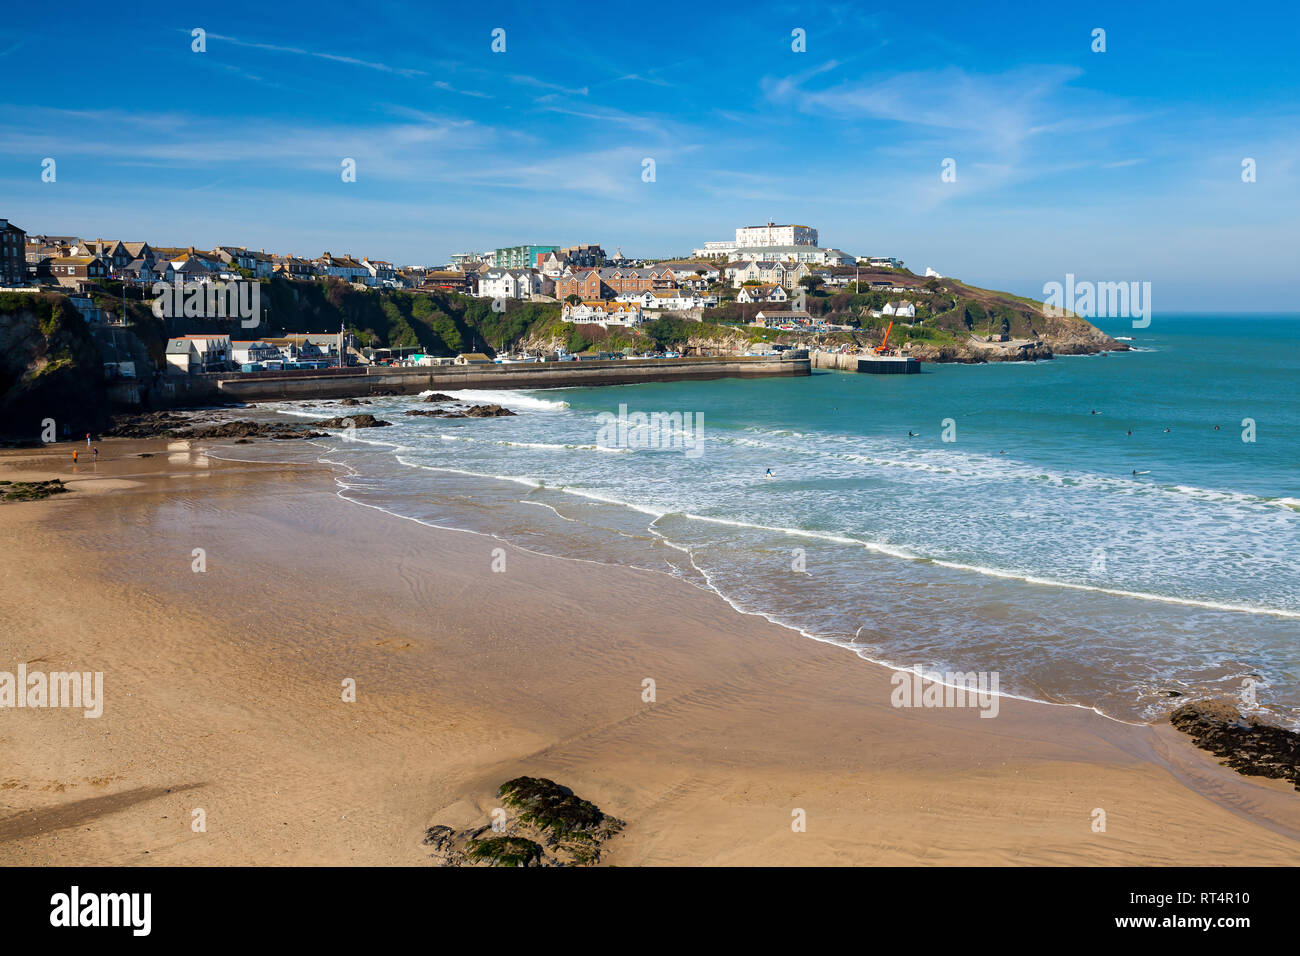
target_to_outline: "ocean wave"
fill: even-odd
[[[538,411],[556,411],[570,408],[569,402],[539,398],[525,391],[463,389],[438,392],[459,401],[481,404],[495,404]],[[418,394],[422,398],[434,394],[436,390],[427,390]]]
[[[461,435],[439,434],[437,437],[444,441],[503,446],[552,451],[578,450],[620,454],[630,454],[632,449],[601,446],[593,444],[567,444],[484,439]]]
[[[1100,474],[1093,472],[1065,472],[1023,465],[1013,458],[985,453],[920,447],[886,439],[864,439],[824,434],[804,435],[812,444],[793,445],[733,436],[710,436],[710,440],[779,453],[811,457],[821,456],[858,464],[948,475],[975,481],[994,480],[1001,482],[1013,480],[1047,484],[1054,487],[1109,491],[1118,494],[1142,496],[1160,494],[1208,502],[1291,507],[1295,499],[1280,499],[1244,492],[1138,480],[1138,476]],[[840,450],[836,447],[848,443],[859,446],[869,443],[880,449],[879,453]],[[750,428],[747,432],[774,437],[798,434],[785,431]]]

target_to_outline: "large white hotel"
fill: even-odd
[[[706,242],[704,248],[695,250],[695,254],[712,256],[729,255],[741,249],[784,246],[817,246],[818,240],[817,230],[807,226],[795,224],[778,225],[769,221],[766,225],[738,227],[735,233],[735,241]]]
[[[706,242],[704,247],[694,250],[694,255],[704,257],[725,257],[733,261],[743,258],[805,262],[826,265],[852,264],[853,258],[836,249],[822,249],[818,247],[818,231],[808,226],[797,224],[779,225],[769,221],[766,225],[737,227],[734,242]]]

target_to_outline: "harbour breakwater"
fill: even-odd
[[[811,375],[811,363],[807,357],[785,358],[729,356],[725,357],[685,357],[678,359],[627,359],[555,363],[528,363],[489,365],[333,369],[304,374],[268,372],[205,376],[211,379],[214,398],[237,401],[253,401],[361,397],[386,394],[414,394],[427,390],[492,389],[534,389],[583,386],[622,385],[672,381]]]

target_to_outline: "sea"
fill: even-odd
[[[1154,722],[1188,699],[1215,696],[1297,728],[1300,720],[1300,315],[1187,315],[1156,315],[1147,328],[1100,320],[1103,331],[1130,338],[1131,351],[1026,363],[924,365],[922,374],[884,376],[826,371],[803,377],[515,391],[451,392],[458,400],[505,405],[518,415],[491,419],[441,419],[403,415],[418,399],[378,398],[359,410],[324,402],[262,405],[259,412],[290,420],[368,411],[395,424],[304,445],[281,442],[216,451],[236,458],[297,451],[336,465],[341,498],[434,526],[478,532],[535,552],[656,571],[718,594],[733,607],[885,665],[929,674],[996,673],[1001,694],[1084,708],[1127,722]],[[671,613],[672,591],[649,576],[639,615]]]

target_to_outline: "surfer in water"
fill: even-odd
[[[766,471],[765,478],[774,478],[774,475],[770,467]]]
[[[909,428],[908,437],[920,437],[916,434],[914,434]]]

